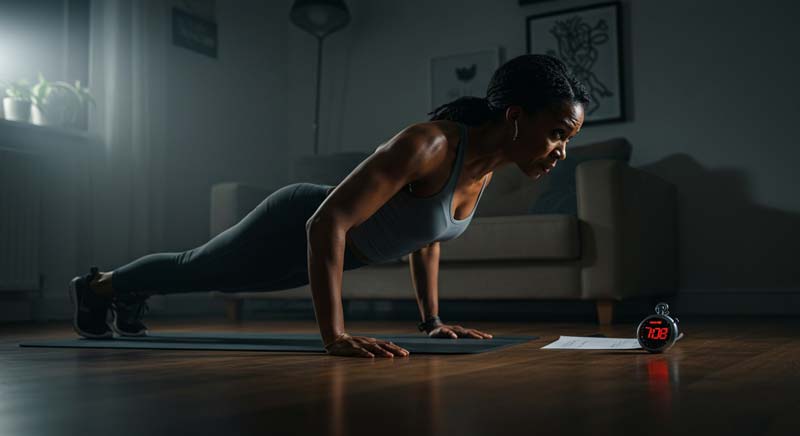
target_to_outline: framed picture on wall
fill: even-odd
[[[485,97],[489,82],[493,74],[501,62],[501,51],[499,47],[486,50],[431,58],[430,65],[431,100],[431,111],[440,106],[464,96]]]
[[[584,125],[618,121],[623,121],[625,114],[622,71],[622,55],[620,29],[621,19],[619,2],[605,3],[529,16],[527,18],[527,54],[546,54],[559,58],[565,63],[572,74],[585,85],[590,94],[592,101],[585,109]]]

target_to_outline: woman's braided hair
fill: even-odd
[[[525,54],[509,60],[494,72],[487,90],[486,98],[465,96],[443,105],[428,113],[431,117],[429,121],[446,120],[462,122],[469,125],[478,125],[487,120],[501,119],[509,105],[520,105],[530,114],[551,108],[562,102],[588,104],[591,98],[584,85],[571,75],[562,61],[553,56],[538,54]]]

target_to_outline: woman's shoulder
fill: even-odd
[[[462,132],[458,123],[453,121],[445,120],[432,121],[422,122],[410,125],[404,131],[418,136],[422,142],[426,145],[433,157],[438,156],[444,159],[448,154],[457,150],[457,146],[461,138]]]
[[[457,152],[457,146],[461,133],[457,122],[439,120],[412,124],[405,127],[384,143],[379,146],[368,159],[372,158],[378,151],[386,151],[388,147],[394,148],[401,147],[407,155],[413,154],[417,156],[416,160],[425,168],[419,171],[424,174],[437,173],[445,167],[449,169]]]
[[[460,123],[448,120],[438,120],[434,121],[430,121],[418,124],[429,129],[435,134],[440,136],[445,140],[452,144],[456,144],[459,142],[462,132]]]

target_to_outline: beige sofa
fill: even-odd
[[[440,299],[498,300],[575,299],[596,301],[599,324],[609,324],[613,317],[613,302],[635,297],[673,295],[677,290],[676,213],[676,191],[674,186],[653,175],[630,166],[623,160],[595,159],[578,163],[575,169],[575,185],[577,197],[577,214],[529,214],[529,207],[548,186],[548,176],[534,182],[512,164],[496,171],[480,202],[470,226],[460,237],[441,244],[439,281]],[[344,272],[342,288],[343,299],[415,299],[408,263],[408,255],[396,261]],[[278,187],[268,188],[233,182],[215,184],[211,191],[211,236],[218,234],[235,223]],[[336,185],[369,153],[340,153],[326,156],[311,156],[300,159],[294,166],[295,180]],[[214,297],[226,299],[227,317],[239,320],[244,298],[311,298],[309,285],[295,289],[272,292],[211,293]],[[603,154],[605,150],[630,150],[630,144],[621,137],[568,150],[568,158]]]

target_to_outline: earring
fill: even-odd
[[[517,141],[518,139],[518,124],[516,118],[515,120],[515,133],[513,139],[513,141]]]

